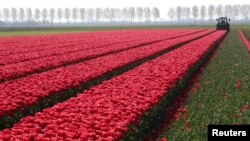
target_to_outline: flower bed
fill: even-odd
[[[200,60],[211,48],[219,40],[225,35],[225,31],[216,31],[216,32],[188,44],[165,55],[163,55],[136,68],[101,84],[93,87],[89,90],[78,96],[62,103],[58,104],[51,108],[46,109],[42,112],[36,114],[32,117],[28,117],[24,118],[12,128],[0,132],[0,139],[12,139],[16,140],[20,139],[31,140],[47,140],[55,139],[60,140],[74,140],[78,139],[83,140],[113,140],[122,139],[128,130],[129,125],[141,123],[140,118],[146,113],[153,110],[153,107],[159,104],[163,97],[170,91],[175,88],[176,84],[184,78],[191,68],[197,64]]]

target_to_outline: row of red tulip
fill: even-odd
[[[60,37],[60,40],[56,38],[56,42],[55,39],[50,36],[46,38],[49,40],[41,41],[43,43],[39,45],[39,39],[36,39],[36,42],[32,40],[30,41],[24,41],[21,43],[15,44],[11,44],[16,48],[8,48],[7,50],[1,51],[0,50],[0,55],[3,56],[14,55],[19,53],[22,58],[21,54],[29,53],[36,54],[39,52],[38,56],[49,56],[50,54],[54,54],[58,52],[59,49],[69,49],[65,51],[71,51],[69,50],[75,51],[80,49],[84,49],[102,46],[112,45],[113,44],[122,43],[128,41],[133,41],[137,39],[144,38],[146,37],[151,38],[159,36],[164,36],[170,34],[174,34],[175,32],[179,33],[184,32],[191,32],[191,30],[170,31],[166,30],[167,31],[152,31],[152,33],[149,31],[145,31],[137,32],[139,31],[122,32],[124,31],[116,32],[109,32],[105,34],[95,34],[91,33],[81,34],[76,34],[73,36],[68,36],[70,35]],[[32,46],[27,48],[27,44],[33,44],[31,43],[35,44]],[[75,47],[78,46],[78,48],[73,48],[71,47]],[[56,37],[58,37],[57,34]],[[34,37],[29,37],[32,38]],[[48,54],[43,54],[46,53]]]
[[[146,39],[130,42],[100,48],[96,48],[82,51],[65,54],[48,57],[41,58],[23,62],[1,66],[0,67],[0,81],[16,78],[30,74],[43,71],[52,68],[60,67],[61,66],[80,61],[87,60],[101,56],[112,53],[130,49],[134,48],[143,44],[151,43],[162,38],[161,36],[160,38]],[[174,39],[167,40],[162,42],[177,41],[176,43],[180,43],[178,42],[182,40],[184,41],[193,39],[211,32],[211,30],[206,30],[193,34]],[[170,35],[165,37],[166,38],[170,38],[175,36],[171,34]],[[179,39],[182,38],[181,40]]]
[[[143,35],[138,36],[137,34],[133,35],[133,31],[130,35],[130,39],[124,39],[123,37],[125,36],[119,38],[115,38],[114,40],[111,39],[115,37],[105,37],[110,39],[109,40],[105,39],[101,39],[97,37],[92,39],[93,40],[86,41],[87,39],[78,42],[74,44],[66,45],[62,44],[63,48],[59,46],[58,48],[54,46],[57,46],[57,44],[50,46],[50,49],[42,50],[38,49],[40,50],[24,53],[19,53],[8,55],[4,57],[0,58],[0,65],[3,65],[15,63],[36,59],[53,56],[67,54],[71,53],[75,53],[79,51],[83,51],[100,47],[108,47],[108,45],[119,45],[119,43],[126,43],[126,40],[129,41],[136,41],[131,37],[137,38],[139,40],[136,40],[138,43],[140,39],[141,40],[140,42],[146,42],[144,41],[150,42],[159,40],[164,39],[164,37],[168,38],[168,36],[172,37],[177,36],[181,36],[178,34],[183,34],[183,33],[175,32],[170,32],[164,31],[166,32],[162,32],[157,36],[153,34],[145,35],[141,36]],[[186,33],[184,33],[184,34],[188,34]],[[81,39],[81,37],[78,38]]]
[[[46,47],[50,47],[50,49],[44,49],[41,45],[39,49],[35,48],[31,48],[34,49],[38,49],[24,53],[17,53],[9,55],[8,56],[9,53],[6,54],[5,57],[0,58],[0,64],[3,65],[20,62],[32,60],[34,59],[48,57],[57,55],[61,55],[70,53],[74,53],[78,51],[82,51],[90,49],[92,49],[100,47],[105,47],[109,45],[119,45],[119,43],[125,43],[129,41],[135,41],[135,39],[144,41],[150,40],[152,41],[157,40],[164,39],[165,36],[169,36],[172,37],[169,35],[176,36],[180,36],[177,34],[183,34],[182,32],[172,32],[162,31],[155,35],[156,34],[152,34],[141,32],[144,34],[142,35],[137,35],[138,33],[137,32],[133,33],[135,32],[128,33],[119,37],[115,38],[111,35],[109,38],[108,33],[106,39],[99,38],[102,36],[95,36],[97,37],[90,39],[92,38],[87,39],[85,38],[81,41],[80,39],[78,42],[67,44],[62,44],[60,45],[56,44]],[[191,32],[192,31],[185,33],[187,31],[184,31],[184,35]],[[77,38],[82,39],[81,35]],[[8,52],[12,51],[9,48]],[[23,48],[18,48],[18,45],[17,47],[18,49],[22,49]],[[66,37],[65,40],[69,40]],[[2,51],[4,55],[5,53],[7,53]],[[111,39],[114,38],[113,40]]]
[[[93,32],[85,34],[79,33],[63,34],[49,35],[43,36],[45,35],[35,36],[31,36],[33,37],[27,36],[22,36],[3,38],[0,39],[0,51],[4,51],[8,52],[15,51],[18,53],[23,51],[21,50],[26,50],[24,51],[31,50],[32,52],[33,48],[34,48],[38,50],[40,48],[46,48],[51,49],[48,47],[54,44],[63,44],[72,43],[80,40],[76,37],[82,37],[81,39],[85,39],[90,38],[90,40],[93,36],[92,33]],[[66,39],[69,38],[68,40],[63,40]]]
[[[80,95],[62,103],[56,105],[32,116],[24,118],[12,128],[0,132],[0,139],[25,140],[89,140],[108,141],[121,139],[128,129],[129,125],[138,121],[142,115],[144,113],[150,110],[154,105],[158,104],[161,99],[168,91],[174,87],[176,83],[183,78],[190,68],[199,62],[200,58],[206,54],[213,44],[225,34],[225,31],[217,31],[201,39],[197,40],[171,52],[146,63],[134,69],[94,87]]]
[[[123,66],[126,66],[140,59],[149,57],[155,54],[164,50],[169,49],[177,45],[194,39],[198,35],[192,35],[177,39],[169,40],[148,45],[142,48],[137,48],[126,51],[105,56],[81,63],[60,68],[38,74],[31,75],[23,78],[5,82],[0,85],[0,117],[1,117],[7,114],[9,115],[14,113],[14,112],[35,104],[43,98],[67,89],[70,89],[79,86],[79,83],[85,83],[91,79],[99,77],[104,74],[112,71]],[[205,32],[211,32],[211,30]]]
[[[71,43],[83,40],[89,41],[86,39],[91,39],[93,38],[100,37],[100,39],[104,38],[107,39],[112,36],[115,37],[119,35],[121,33],[125,35],[126,35],[132,32],[130,31],[111,31],[107,32],[97,32],[77,33],[72,33],[62,34],[50,35],[42,36],[44,35],[36,36],[31,36],[33,37],[27,36],[22,36],[5,38],[1,38],[0,41],[0,51],[3,50],[9,51],[7,50],[13,50],[21,48],[24,50],[27,49],[37,48],[38,49],[40,47],[44,48],[45,47],[49,47],[50,45],[59,44]],[[134,32],[135,34],[138,32]],[[139,31],[138,34],[139,36]],[[25,45],[24,43],[25,41]]]
[[[248,40],[242,32],[241,30],[240,33],[241,38],[246,46],[249,52],[250,52],[250,41],[248,41]]]

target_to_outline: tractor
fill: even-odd
[[[231,20],[226,17],[218,17],[220,18],[216,19],[218,22],[216,26],[216,29],[219,30],[228,30],[229,32],[230,28],[230,26],[229,21]]]

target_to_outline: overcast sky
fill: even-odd
[[[212,4],[216,5],[221,4],[250,4],[250,0],[0,0],[0,9],[5,8],[9,8],[13,7],[17,8],[21,7],[25,8],[29,7],[34,8],[55,8],[62,7],[60,8],[70,7],[68,8],[76,7],[81,8],[79,7],[87,8],[94,7],[92,8],[101,7],[127,7],[131,6],[138,7],[136,6],[149,7],[154,7],[154,6],[158,7],[161,11],[161,16],[166,18],[167,14],[167,9],[170,7],[175,7],[178,5],[183,6],[202,5],[207,5]]]

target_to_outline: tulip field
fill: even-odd
[[[233,37],[237,43],[241,43],[242,49],[247,50],[247,45],[249,50],[250,43],[243,32],[218,30],[197,28],[197,29],[138,29],[91,32],[81,33],[64,33],[47,35],[5,37],[0,38],[0,141],[13,141],[17,140],[32,141],[55,140],[104,141],[127,140],[177,140],[178,136],[182,140],[187,140],[204,139],[202,133],[198,133],[192,129],[196,122],[205,121],[196,125],[205,126],[211,122],[210,118],[196,120],[195,114],[202,118],[215,109],[209,109],[215,105],[207,100],[213,100],[207,95],[200,94],[201,98],[192,100],[187,96],[180,104],[179,100],[184,90],[188,90],[192,95],[203,91],[208,92],[213,90],[203,90],[203,86],[212,83],[212,81],[221,78],[226,80],[216,80],[231,82],[231,78],[227,79],[230,74],[219,77],[214,73],[218,71],[225,72],[229,69],[219,70],[226,66],[223,62],[225,58],[219,60],[221,66],[217,68],[211,63],[213,70],[204,70],[204,80],[197,75],[204,66],[209,63],[208,69],[213,56],[223,57],[220,50],[221,46],[227,50],[234,50],[229,46],[233,44]],[[247,95],[248,88],[244,82],[250,80],[246,75],[239,77],[233,83],[238,90]],[[200,105],[210,103],[208,111],[199,116]],[[227,64],[240,67],[241,63],[236,63],[238,54],[230,54],[234,60]],[[230,91],[224,92],[224,86],[219,87],[222,97],[230,97]],[[222,119],[216,123],[231,123],[230,121]],[[248,110],[246,104],[235,104]],[[175,112],[170,112],[171,106]],[[171,118],[171,124],[167,123]],[[196,80],[195,84],[190,82]],[[208,89],[213,87],[207,85]]]

